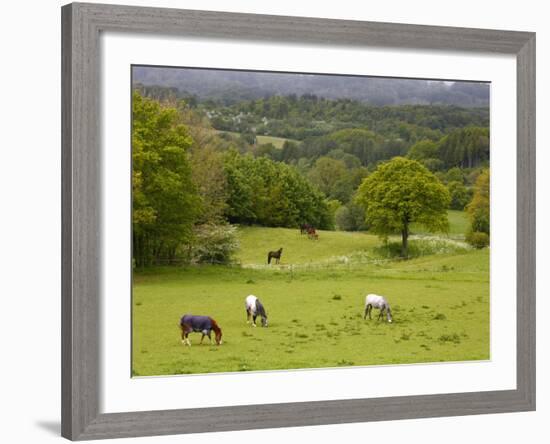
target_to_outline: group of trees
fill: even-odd
[[[242,154],[234,147],[218,137],[200,117],[182,105],[145,98],[137,90],[133,95],[132,147],[133,237],[133,255],[136,267],[182,260],[201,262],[226,262],[237,247],[234,230],[227,222],[273,226],[296,227],[305,220],[324,230],[333,228],[333,212],[325,195],[293,166],[263,157],[255,157],[251,154]]]
[[[266,157],[255,157],[250,154],[242,155],[235,150],[230,150],[224,157],[224,164],[229,193],[226,212],[227,218],[231,223],[257,224],[266,226],[281,227],[296,227],[305,221],[321,229],[333,229],[332,216],[325,195],[303,176],[293,167],[284,163],[273,161]]]
[[[132,186],[133,256],[137,266],[149,265],[159,258],[175,258],[179,248],[192,238],[193,225],[200,212],[200,200],[195,185],[192,180],[190,163],[187,153],[193,142],[185,125],[178,123],[178,114],[176,109],[162,107],[157,101],[145,99],[135,92],[133,96],[132,147]]]
[[[349,99],[328,99],[309,94],[298,97],[294,95],[282,96],[275,95],[257,100],[244,101],[228,106],[218,102],[209,101],[202,104],[201,108],[209,112],[215,129],[242,133],[251,132],[262,135],[270,135],[303,141],[308,138],[325,135],[340,129],[351,128],[369,128],[385,138],[394,139],[402,139],[412,143],[427,138],[436,140],[453,129],[469,126],[487,126],[489,121],[488,108],[465,108],[449,105],[421,105],[375,106]]]
[[[133,95],[132,172],[133,204],[133,256],[137,266],[181,260],[200,262],[227,262],[237,247],[234,228],[229,224],[254,224],[279,227],[296,227],[305,221],[320,229],[371,230],[383,236],[398,232],[402,237],[402,254],[406,256],[410,223],[416,222],[434,230],[445,230],[446,208],[467,209],[472,221],[468,239],[477,245],[488,242],[489,228],[488,195],[489,173],[482,169],[488,162],[489,133],[486,127],[477,126],[455,129],[460,125],[484,122],[487,116],[484,110],[465,110],[455,107],[402,106],[398,107],[374,107],[349,100],[328,100],[313,96],[293,97],[273,97],[240,103],[215,109],[211,103],[207,114],[196,101],[189,103],[179,100],[174,89],[147,89],[148,98],[136,90]],[[220,117],[231,112],[241,123],[265,125],[273,120],[311,128],[323,128],[318,135],[304,137],[303,141],[286,140],[281,148],[257,143],[258,126],[253,133],[232,134],[216,130]]]
[[[427,140],[422,140],[411,147],[408,153],[408,157],[420,161],[433,171],[440,170],[444,170],[455,167],[466,168],[472,168],[485,165],[489,162],[489,129],[486,127],[472,127],[474,126],[454,130],[440,139],[438,142]]]

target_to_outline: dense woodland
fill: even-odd
[[[367,207],[357,195],[361,185],[385,162],[397,157],[407,159],[437,179],[449,197],[442,200],[448,208],[468,211],[472,219],[472,240],[482,246],[487,243],[489,231],[488,221],[489,111],[487,107],[462,108],[455,105],[405,105],[379,106],[349,99],[329,99],[310,94],[265,97],[238,101],[216,100],[183,94],[175,88],[136,85],[133,94],[133,244],[136,267],[159,263],[194,262],[226,262],[236,246],[233,224],[253,224],[274,227],[297,227],[305,221],[319,229],[365,230],[375,222],[367,217]]]

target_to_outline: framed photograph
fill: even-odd
[[[535,37],[534,33],[77,3],[62,7],[62,256],[62,435],[75,440],[252,429],[535,410]]]

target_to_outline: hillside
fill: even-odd
[[[201,100],[211,99],[220,100],[229,103],[262,98],[275,95],[299,95],[314,94],[320,97],[331,98],[347,98],[378,105],[419,104],[442,104],[466,107],[489,106],[489,84],[480,82],[452,82],[432,80],[403,79],[354,76],[295,74],[251,71],[226,71],[190,68],[137,67],[133,71],[133,84],[157,85],[176,88],[182,92],[196,96]]]

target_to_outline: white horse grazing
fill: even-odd
[[[247,316],[247,323],[249,323],[252,316],[252,325],[256,328],[256,320],[257,316],[261,316],[261,321],[262,327],[268,327],[267,315],[264,307],[260,301],[257,297],[253,295],[248,295],[245,300],[245,305]]]
[[[379,309],[380,311],[378,318],[379,321],[385,313],[387,317],[387,320],[390,324],[392,321],[391,310],[388,301],[382,296],[377,295],[373,294],[367,294],[365,302],[365,311],[364,318],[365,320],[368,314],[370,320],[372,319],[371,314],[373,307]]]

